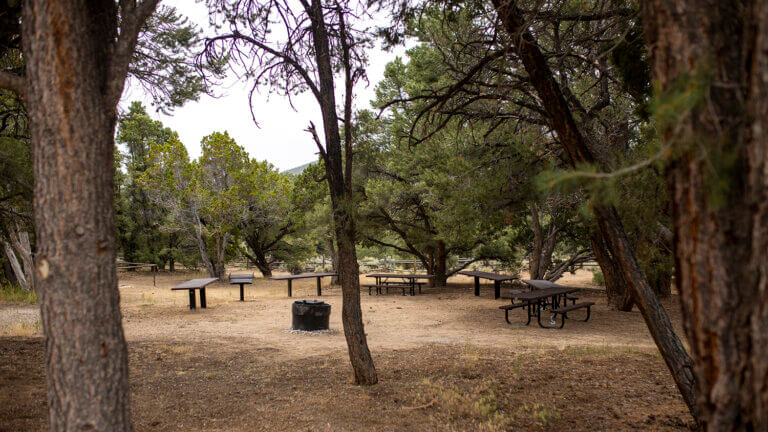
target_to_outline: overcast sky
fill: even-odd
[[[248,100],[250,83],[240,81],[230,76],[224,81],[223,85],[215,89],[218,99],[203,95],[198,102],[189,102],[184,106],[175,110],[172,116],[156,113],[150,105],[151,99],[144,94],[138,86],[127,89],[121,102],[121,107],[127,107],[131,101],[139,100],[145,103],[151,116],[177,132],[193,159],[200,155],[200,142],[203,137],[215,131],[227,131],[254,158],[268,161],[283,171],[317,159],[317,149],[309,134],[304,131],[310,120],[321,128],[319,109],[313,97],[308,92],[293,98],[295,110],[289,105],[287,98],[276,94],[269,94],[266,88],[254,97],[254,114],[260,126],[255,125],[251,116]],[[356,86],[356,108],[369,108],[369,102],[374,96],[374,85],[382,79],[385,65],[397,55],[403,55],[404,49],[387,52],[377,49],[369,54],[370,61],[367,71],[370,83],[367,88],[364,82]],[[161,4],[174,6],[202,29],[206,35],[211,33],[208,23],[208,13],[204,4],[187,0],[163,0]]]

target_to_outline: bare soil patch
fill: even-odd
[[[381,384],[363,388],[352,384],[343,332],[307,336],[284,331],[290,326],[290,303],[299,298],[315,298],[315,280],[294,282],[294,299],[286,298],[285,281],[259,280],[246,291],[246,302],[238,302],[239,290],[219,282],[208,290],[208,310],[189,311],[186,292],[170,292],[170,287],[196,274],[160,274],[157,287],[153,287],[151,275],[121,274],[121,290],[125,327],[130,353],[133,417],[137,430],[198,430],[213,431],[286,430],[329,431],[600,430],[685,430],[690,418],[639,314],[608,311],[599,291],[585,290],[578,295],[598,302],[589,323],[567,322],[564,330],[546,330],[533,326],[509,326],[503,321],[502,300],[492,300],[492,286],[484,286],[479,297],[473,297],[470,279],[454,278],[446,289],[427,288],[423,295],[407,298],[395,293],[379,296],[361,295],[365,324]],[[0,431],[46,430],[43,342],[38,335],[14,334],[13,325],[0,328]],[[331,328],[340,330],[341,290],[328,287],[326,278],[322,299],[332,304]],[[7,306],[0,306],[0,324],[20,319]],[[673,300],[666,304],[675,323],[679,326],[679,313]],[[520,310],[512,316],[521,321],[524,315]],[[37,320],[25,312],[21,320]]]

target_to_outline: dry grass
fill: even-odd
[[[373,387],[353,385],[343,332],[310,336],[286,333],[291,301],[314,294],[314,279],[294,284],[295,299],[285,297],[285,282],[262,280],[246,288],[246,302],[239,302],[238,288],[219,283],[208,289],[208,310],[189,311],[186,293],[171,292],[169,287],[199,274],[161,274],[155,288],[149,275],[121,273],[121,296],[125,330],[129,345],[133,421],[138,431],[214,430],[219,431],[358,431],[659,430],[684,430],[691,419],[638,313],[621,313],[607,310],[600,295],[588,290],[579,294],[597,301],[590,323],[567,323],[563,331],[506,325],[488,286],[483,286],[481,298],[472,296],[471,280],[459,278],[446,289],[426,289],[424,295],[411,297],[397,295],[361,296],[366,331],[381,382]],[[24,306],[0,306],[0,336],[0,351],[0,431],[45,431],[46,418],[43,345],[35,308]],[[340,330],[341,297],[338,288],[329,289],[325,281],[322,299],[332,304],[331,328]],[[669,301],[671,319],[679,325],[679,313]],[[588,275],[576,275],[588,282]]]
[[[662,362],[648,353],[582,354],[578,360],[560,350],[520,353],[510,349],[469,348],[460,345],[426,346],[418,349],[377,351],[374,355],[381,381],[374,387],[358,387],[351,383],[348,363],[343,352],[328,356],[314,356],[290,362],[280,361],[275,350],[238,350],[227,344],[184,344],[168,343],[130,343],[132,406],[134,422],[138,431],[212,430],[319,431],[443,431],[572,430],[576,431],[615,430],[685,430],[690,420]],[[43,430],[45,423],[42,339],[0,338],[0,354],[5,361],[0,368],[0,386],[7,390],[0,395],[0,430]]]
[[[33,305],[37,303],[37,294],[32,290],[24,290],[21,286],[10,284],[0,285],[0,305],[4,304],[23,305]]]

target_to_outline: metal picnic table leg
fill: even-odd
[[[479,281],[479,277],[475,276],[474,279],[474,294],[475,296],[479,296],[480,294],[480,288]]]
[[[189,307],[191,310],[195,310],[196,308],[196,302],[194,289],[189,289]]]
[[[287,286],[288,292],[288,297],[292,297],[292,280],[290,279],[287,280],[288,284],[288,288]]]
[[[529,325],[531,321],[533,308],[531,303],[529,302],[527,306],[528,318],[528,319],[525,325]]]
[[[240,300],[241,302],[244,301],[244,284],[240,283],[239,285],[240,289]]]
[[[205,288],[200,288],[200,302],[201,308],[206,308],[206,297]]]
[[[500,281],[496,280],[494,280],[494,299],[496,299],[500,298]]]
[[[321,277],[317,277],[317,295],[320,296],[322,295],[321,286]]]

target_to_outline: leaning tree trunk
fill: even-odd
[[[249,254],[245,250],[244,252],[247,258],[257,267],[264,277],[272,277],[272,263],[268,260],[263,244],[260,240],[258,235],[253,234],[245,237],[245,241],[248,247],[253,251],[253,255]]]
[[[253,264],[257,267],[264,277],[268,278],[272,276],[272,268],[271,264],[267,259],[265,255],[260,251],[254,251],[254,255],[251,260]]]
[[[131,431],[127,350],[122,326],[116,268],[115,227],[113,205],[115,106],[108,97],[109,73],[117,27],[116,2],[111,0],[54,2],[43,0],[27,0],[23,8],[23,47],[27,84],[26,102],[31,123],[35,181],[34,190],[34,209],[37,244],[36,268],[38,277],[36,282],[46,346],[45,358],[50,431]]]
[[[665,361],[685,402],[694,418],[698,420],[696,377],[693,373],[693,362],[676,333],[669,317],[640,270],[633,251],[617,213],[613,207],[594,203],[593,209],[599,228],[612,257],[623,275],[662,357]],[[563,94],[533,34],[528,30],[521,12],[513,0],[492,0],[505,29],[513,37],[514,49],[522,62],[532,84],[541,100],[543,106],[550,116],[550,122],[573,165],[598,162],[585,137],[577,125]]]
[[[34,260],[28,232],[22,230],[17,226],[15,231],[12,231],[11,236],[11,244],[21,260],[26,281],[27,289],[34,289],[35,285],[35,281]]]
[[[11,267],[11,265],[8,260],[3,260],[3,272],[2,276],[9,282],[12,284],[16,284],[21,283],[17,279],[16,273]]]
[[[707,430],[768,431],[768,265],[768,89],[768,3],[752,1],[724,2],[719,1],[655,0],[644,3],[643,18],[652,54],[652,75],[657,89],[677,99],[682,91],[694,96],[679,111],[674,124],[659,123],[660,138],[672,147],[673,160],[667,170],[673,214],[676,285],[680,293],[684,323],[694,360],[702,425]]]
[[[25,273],[15,254],[14,250],[9,242],[4,240],[3,242],[4,250],[6,256],[6,260],[9,264],[12,270],[14,276],[16,280],[23,289],[27,290],[31,287],[29,287]]]

